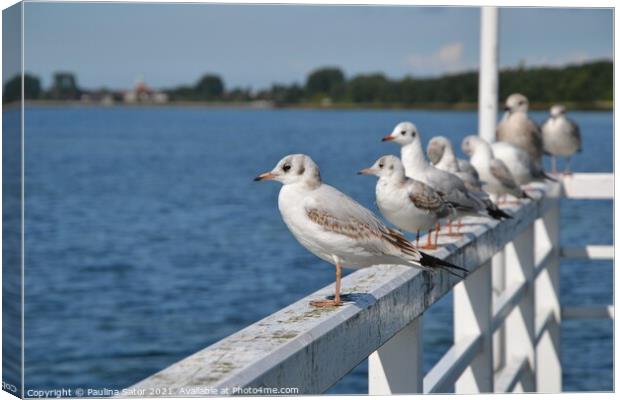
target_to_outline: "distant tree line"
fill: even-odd
[[[64,72],[54,73],[52,86],[47,90],[43,90],[39,77],[26,73],[23,80],[24,92],[25,99],[30,100],[39,100],[43,99],[58,100],[78,100],[84,91],[78,87],[75,76],[71,73]],[[9,80],[4,84],[3,99],[3,103],[6,103],[21,100],[22,82],[21,76],[18,75]]]
[[[392,79],[380,73],[356,75],[348,79],[340,68],[326,67],[311,72],[303,85],[297,84],[274,84],[271,88],[255,91],[245,88],[234,88],[227,90],[221,77],[214,74],[205,74],[192,85],[185,85],[163,90],[171,101],[196,101],[239,102],[266,100],[282,105],[319,102],[369,104],[397,104],[413,106],[417,104],[431,104],[476,103],[478,95],[478,75],[476,71],[453,74],[432,78],[418,78],[407,76],[401,79]],[[555,67],[512,68],[501,70],[499,78],[500,98],[504,99],[511,93],[520,92],[526,95],[532,103],[613,101],[613,63],[609,61],[597,61],[578,65]],[[76,99],[86,91],[78,87],[76,78],[70,73],[56,73],[52,85],[48,90],[42,90],[39,78],[25,74],[24,89],[26,99],[54,99],[59,100]],[[17,77],[5,84],[3,102],[18,100],[21,92],[21,80]]]

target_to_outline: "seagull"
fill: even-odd
[[[434,136],[429,142],[427,146],[427,155],[434,167],[444,171],[452,173],[462,179],[468,190],[475,191],[482,191],[481,183],[477,172],[473,166],[466,160],[456,158],[452,145],[449,139],[443,136]]]
[[[497,126],[496,135],[496,140],[510,143],[525,150],[532,158],[535,163],[541,165],[541,159],[543,152],[542,135],[540,129],[536,123],[528,117],[527,113],[529,104],[527,99],[523,94],[515,93],[508,97],[505,104],[505,114],[503,118]]]
[[[487,194],[482,192],[473,192],[467,189],[463,181],[454,174],[441,170],[430,165],[423,152],[420,135],[415,125],[410,122],[402,122],[397,124],[391,133],[384,137],[382,141],[393,141],[401,146],[401,159],[408,177],[422,182],[444,195],[445,200],[454,206],[460,215],[486,215],[498,220],[512,218],[490,201]]]
[[[282,158],[271,171],[258,175],[254,181],[274,180],[283,184],[278,196],[278,206],[282,217],[289,230],[302,246],[321,259],[335,265],[336,269],[336,279],[334,300],[311,301],[310,305],[316,307],[329,307],[341,305],[340,293],[341,277],[341,268],[361,268],[381,264],[398,264],[430,271],[441,270],[462,278],[467,273],[466,269],[421,252],[398,231],[387,227],[369,210],[335,188],[322,182],[318,166],[309,156],[302,154],[292,154]]]
[[[376,203],[383,216],[391,223],[403,230],[416,233],[416,245],[419,245],[420,230],[428,230],[427,243],[423,248],[433,249],[437,248],[437,234],[435,238],[435,245],[432,244],[432,232],[439,219],[449,216],[452,210],[451,205],[444,200],[443,196],[427,185],[419,181],[406,177],[404,166],[398,157],[391,155],[387,155],[378,159],[371,167],[360,170],[358,174],[374,175],[379,177],[376,187]]]
[[[562,156],[567,158],[564,174],[570,174],[570,162],[571,156],[578,152],[582,152],[582,145],[579,125],[565,116],[566,110],[564,106],[560,105],[553,105],[550,110],[550,116],[542,125],[543,144],[544,152],[551,155],[552,169],[552,173],[557,173],[556,166],[556,156]]]
[[[491,146],[495,158],[503,161],[515,180],[520,185],[525,185],[531,182],[545,180],[557,181],[545,172],[542,165],[535,163],[527,152],[516,146],[506,142],[493,142]]]
[[[483,183],[483,189],[489,193],[499,196],[510,194],[518,198],[530,198],[520,187],[502,160],[494,158],[492,147],[483,139],[474,135],[470,135],[464,139],[462,145],[463,151],[471,157],[470,161],[479,173]]]

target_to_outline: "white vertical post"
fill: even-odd
[[[466,279],[455,286],[453,299],[454,307],[454,343],[476,336],[482,335],[481,349],[456,381],[455,386],[455,393],[470,393],[493,392],[493,346],[491,329],[492,313],[492,286],[491,265],[488,261]]]
[[[506,363],[517,362],[525,356],[529,364],[528,371],[522,375],[521,383],[524,391],[529,392],[536,391],[536,383],[532,374],[536,367],[534,346],[535,336],[535,294],[533,286],[529,285],[521,301],[507,317],[505,321],[505,341]],[[528,281],[532,282],[534,271],[534,227],[531,225],[506,246],[506,287],[511,287],[516,284]]]
[[[493,256],[491,261],[492,271],[493,304],[495,304],[497,300],[503,293],[505,289],[505,253],[503,249]],[[503,323],[493,335],[493,367],[496,372],[505,366],[505,349],[504,345],[505,339],[505,327]]]
[[[479,81],[479,98],[478,103],[479,111],[478,128],[480,136],[489,142],[495,141],[495,129],[497,118],[498,80],[498,22],[499,12],[497,7],[481,7],[480,26],[480,58]]]
[[[499,40],[498,29],[499,12],[497,7],[481,7],[480,22],[480,56],[479,79],[478,120],[478,128],[479,136],[489,142],[494,142],[498,105],[498,38]],[[504,265],[504,251],[500,251],[492,258],[493,300],[499,297],[505,288]],[[502,325],[493,336],[493,343],[494,369],[498,370],[505,365],[503,344],[504,336],[504,328]]]
[[[546,267],[542,270],[535,283],[536,308],[537,326],[541,326],[550,311],[552,318],[543,332],[536,347],[536,377],[537,391],[548,393],[557,393],[562,391],[562,374],[560,350],[560,325],[561,319],[560,296],[560,289],[559,222],[560,213],[559,202],[559,183],[546,194],[554,204],[549,211],[540,219],[536,221],[536,228],[537,262],[541,262],[546,254],[550,251]]]
[[[422,357],[423,353],[422,342],[422,315],[412,322],[369,356],[369,368],[368,372],[369,394],[374,395],[404,394],[411,393],[423,393],[423,388],[422,384],[423,380]]]

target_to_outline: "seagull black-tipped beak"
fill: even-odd
[[[390,134],[389,134],[385,136],[380,140],[383,142],[389,141],[393,141],[394,139],[394,137]]]
[[[364,168],[357,172],[357,175],[368,175],[372,174],[372,169],[370,168]]]
[[[273,178],[274,180],[275,176],[274,174],[270,172],[265,172],[267,173],[263,173],[254,178],[254,182],[255,181],[272,180]]]

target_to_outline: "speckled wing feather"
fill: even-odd
[[[579,127],[573,120],[567,119],[572,128],[570,133],[573,140],[577,145],[577,152],[581,152],[582,150],[582,143],[580,129]]]
[[[320,226],[326,231],[346,236],[359,242],[360,246],[376,252],[380,252],[387,255],[400,256],[404,255],[410,257],[412,261],[419,261],[420,255],[416,248],[398,231],[385,226],[374,214],[346,195],[327,185],[322,185],[331,201],[306,208],[306,213],[309,219]]]
[[[498,179],[501,183],[503,185],[511,190],[520,190],[519,186],[510,172],[504,162],[498,159],[492,159],[490,166],[490,170],[494,177]]]
[[[316,208],[306,209],[306,212],[311,221],[321,226],[326,231],[343,235],[360,242],[360,246],[375,249],[393,246],[399,251],[414,258],[412,261],[417,261],[420,257],[420,255],[415,247],[399,231],[389,228],[384,225],[376,226],[358,220],[350,219],[346,220],[338,218],[324,210],[320,210]],[[385,249],[385,254],[392,255],[396,255],[394,251],[388,251],[391,249]],[[383,246],[379,245],[378,241],[382,242]]]
[[[427,185],[421,182],[411,181],[408,192],[409,198],[418,209],[427,210],[427,211],[436,212],[440,211],[445,204],[443,199],[437,192]]]

